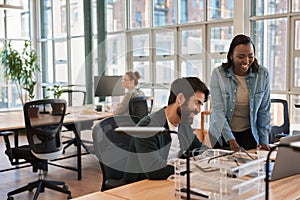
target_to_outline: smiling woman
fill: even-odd
[[[261,145],[262,148],[268,150],[270,126],[270,122],[271,118],[270,113],[270,79],[268,69],[259,65],[255,55],[255,47],[250,37],[241,34],[234,37],[231,43],[227,56],[227,62],[218,67],[213,70],[210,83],[212,104],[212,110],[210,124],[210,136],[211,142],[214,147],[230,147],[231,150],[239,151],[242,147],[247,150],[252,149],[256,149],[257,145]]]

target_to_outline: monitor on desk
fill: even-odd
[[[271,174],[271,178],[270,179],[271,181],[283,178],[297,174],[300,174],[300,168],[299,163],[300,157],[300,153],[299,151],[295,151],[291,148],[281,147],[279,147],[277,153]],[[292,142],[299,141],[300,141],[300,135],[293,135],[295,136],[282,137],[279,142],[282,144],[288,144]]]
[[[125,90],[122,86],[121,81],[122,83],[122,76],[95,76],[94,79],[94,85],[95,97],[99,97],[116,96],[121,96],[125,94]]]

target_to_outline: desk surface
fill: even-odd
[[[141,200],[145,200],[162,199],[166,200],[175,199],[174,192],[174,183],[170,181],[166,180],[144,180],[130,184],[125,185],[120,187],[108,190],[104,192],[115,196],[125,198],[123,199]]]
[[[299,188],[300,182],[300,174],[297,175],[285,178],[270,182],[270,199],[279,199],[277,200],[285,199],[287,200],[292,199],[296,200],[297,199],[299,200],[300,198],[300,192]]]
[[[103,192],[97,192],[93,193],[79,197],[75,198],[72,199],[74,200],[124,200],[124,198],[117,197]]]
[[[102,192],[98,192],[88,195],[80,197],[80,200],[89,199],[92,197],[96,199],[98,198],[101,199],[103,193],[109,194],[122,199],[141,200],[146,200],[161,199],[168,200],[175,199],[174,192],[174,183],[170,181],[166,180],[144,180],[137,182]],[[274,200],[278,200],[287,199],[285,200],[300,199],[300,192],[299,188],[300,182],[300,174],[293,176],[282,179],[275,181],[270,182],[270,199]]]
[[[92,109],[93,105],[84,105],[86,106],[68,107],[67,110],[68,115],[65,116],[64,120],[64,124],[72,123],[76,123],[78,121],[95,120],[105,118],[112,116],[112,113],[108,112],[97,112],[93,110]],[[24,129],[25,127],[24,117],[23,112],[22,110],[18,111],[6,112],[1,112],[0,115],[0,131],[13,130]]]

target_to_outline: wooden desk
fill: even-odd
[[[300,182],[300,174],[299,174],[297,175],[296,175],[289,177],[270,182],[270,199],[274,200],[276,199],[280,200],[285,199],[285,200],[294,199],[292,200],[300,199],[300,192],[299,188]]]
[[[75,106],[67,108],[67,114],[64,119],[64,125],[80,123],[86,121],[93,121],[98,120],[112,116],[112,113],[106,112],[97,112],[93,110],[94,105],[86,105],[82,106]],[[18,146],[18,131],[25,129],[25,126],[23,110],[19,110],[21,111],[3,112],[0,113],[0,131],[11,131],[15,132],[14,136],[15,146]],[[82,175],[81,156],[81,138],[77,135],[77,150],[76,154],[77,158],[77,168],[67,167],[67,168],[78,172],[78,180],[81,180]],[[69,156],[68,157],[56,159],[57,160],[73,157],[75,156]],[[10,170],[8,169],[2,169],[0,172]],[[12,169],[14,168],[9,168]]]
[[[67,110],[68,115],[64,118],[64,125],[69,124],[73,124],[77,122],[84,121],[93,120],[97,120],[112,116],[112,113],[108,112],[94,112],[90,111],[88,112],[84,112],[84,106],[82,107],[68,107]],[[0,131],[13,131],[25,129],[24,115],[22,110],[17,111],[0,112]]]
[[[104,191],[104,193],[107,193],[115,196],[133,200],[148,200],[159,199],[170,200],[175,199],[174,192],[174,183],[170,181],[164,180],[144,180],[137,182],[112,189]]]
[[[79,197],[75,198],[72,199],[74,200],[124,200],[124,198],[117,197],[113,195],[108,194],[103,192],[95,192],[93,193]]]
[[[173,200],[175,199],[174,192],[174,183],[170,181],[166,180],[144,180],[137,182],[109,190],[104,192],[121,198],[135,200],[151,200],[156,199]],[[279,200],[286,199],[284,200],[300,199],[300,192],[299,188],[300,182],[300,174],[293,176],[282,179],[275,181],[270,182],[270,199],[275,200]]]
[[[25,125],[23,111],[10,111],[8,112],[1,112],[0,115],[0,131],[13,131],[23,129],[25,128]]]

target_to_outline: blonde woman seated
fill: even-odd
[[[139,84],[138,80],[142,77],[141,76],[138,71],[132,72],[133,71],[129,71],[125,73],[125,74],[122,81],[122,87],[125,88],[126,92],[121,102],[116,105],[114,109],[114,114],[117,115],[128,115],[129,113],[129,100],[136,97],[145,96],[144,92],[140,90],[137,86]]]

